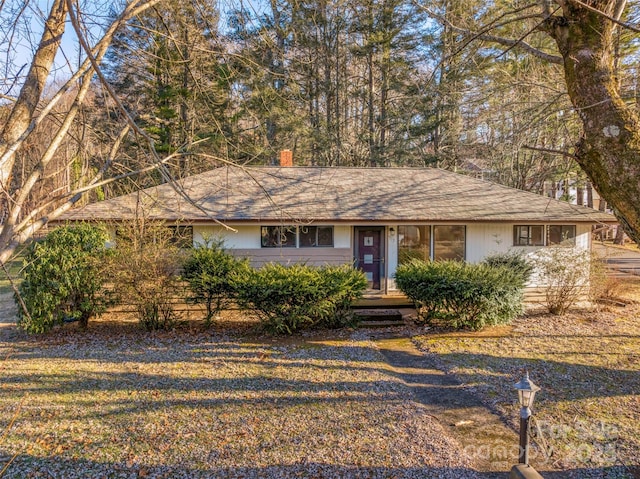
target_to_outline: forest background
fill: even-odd
[[[226,164],[257,165],[276,164],[281,149],[293,149],[296,165],[339,166],[435,166],[478,176],[538,194],[564,192],[564,199],[590,203],[593,182],[636,239],[638,206],[624,208],[639,196],[632,186],[623,188],[591,169],[590,114],[603,117],[597,98],[587,107],[579,107],[574,84],[586,78],[573,78],[570,63],[578,55],[558,32],[583,22],[593,21],[598,37],[584,42],[605,42],[607,79],[597,70],[590,84],[617,98],[631,118],[611,120],[595,132],[602,139],[620,140],[637,125],[640,79],[638,68],[638,1],[525,1],[299,0],[229,1],[224,3],[202,0],[134,0],[127,2],[82,2],[75,0],[0,2],[0,171],[1,201],[0,262],[6,262],[17,247],[74,204],[111,197],[163,182],[171,182],[181,194],[179,179]],[[640,163],[637,140],[633,157],[620,159],[636,184]],[[630,195],[620,200],[612,193],[621,190]],[[626,152],[635,137],[622,145]],[[605,165],[611,176],[623,178]]]

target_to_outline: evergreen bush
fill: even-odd
[[[521,276],[523,283],[527,283],[531,277],[534,269],[532,265],[522,253],[518,252],[509,252],[505,253],[496,253],[485,257],[482,263],[492,267],[505,267]]]
[[[409,263],[400,265],[396,272],[396,283],[402,292],[415,303],[420,318],[424,321],[430,321],[437,318],[455,328],[479,329],[485,326],[509,322],[522,312],[523,290],[525,282],[521,272],[515,272],[504,266],[490,266],[486,264],[472,264],[455,261],[429,262],[414,260]]]
[[[186,300],[195,304],[206,304],[206,313],[205,324],[209,325],[213,317],[219,314],[235,296],[234,284],[232,280],[233,276],[244,271],[249,268],[247,260],[240,260],[223,250],[221,241],[209,240],[204,243],[195,247],[185,261],[182,276],[189,286],[190,294]]]
[[[103,289],[104,277],[102,263],[108,253],[106,246],[108,235],[104,228],[86,223],[73,226],[64,226],[53,230],[42,241],[31,243],[24,258],[23,280],[18,290],[29,314],[19,307],[18,326],[29,333],[43,333],[49,331],[54,325],[78,320],[82,327],[86,328],[91,317],[104,311],[106,304],[106,299]]]
[[[315,326],[320,327],[338,327],[348,324],[351,318],[349,307],[352,301],[361,295],[367,284],[363,273],[348,266],[313,267],[301,264],[286,266],[280,264],[270,263],[259,269],[252,269],[236,276],[235,284],[238,303],[243,308],[255,310],[266,328],[278,334],[290,334],[301,329]]]
[[[334,308],[332,314],[327,315],[322,321],[320,326],[330,328],[337,328],[354,325],[354,317],[351,307],[354,301],[361,297],[367,286],[366,278],[362,271],[355,269],[349,265],[342,265],[340,266],[325,266],[319,270],[326,293]]]

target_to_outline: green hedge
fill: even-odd
[[[29,247],[24,259],[23,280],[19,289],[20,296],[28,312],[24,311],[18,297],[18,326],[29,333],[43,333],[49,331],[55,325],[70,321],[79,321],[82,327],[87,327],[89,319],[105,310],[106,302],[103,286],[105,276],[104,261],[108,253],[105,245],[109,235],[104,228],[87,224],[80,224],[73,226],[65,226],[52,230],[42,241],[32,243]]]
[[[183,266],[183,279],[188,283],[190,291],[187,301],[196,304],[205,304],[207,312],[204,324],[209,325],[213,317],[217,315],[223,309],[228,306],[230,301],[235,297],[235,286],[232,278],[237,274],[248,270],[249,266],[247,259],[238,259],[223,250],[222,241],[208,241],[204,244],[199,245],[192,249]]]
[[[499,324],[509,322],[522,312],[523,289],[525,284],[524,275],[505,266],[492,266],[485,264],[472,264],[455,261],[429,262],[414,260],[406,264],[400,265],[396,272],[396,283],[400,290],[414,302],[422,320],[427,321],[437,318],[455,328],[479,329],[487,325]]]
[[[533,267],[522,253],[515,252],[510,252],[506,253],[497,253],[487,256],[482,262],[482,263],[492,267],[504,267],[519,275],[523,283],[527,283],[533,273]]]
[[[348,266],[337,266],[315,267],[299,264],[288,266],[273,263],[266,265],[259,269],[250,269],[246,273],[236,275],[235,285],[238,304],[243,308],[256,311],[267,330],[280,334],[284,333],[289,334],[304,328],[315,327],[340,327],[350,324],[352,317],[349,307],[354,300],[361,296],[367,284],[363,273]]]

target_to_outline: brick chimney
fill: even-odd
[[[280,166],[283,167],[292,167],[293,165],[293,155],[291,150],[282,150],[280,153]]]

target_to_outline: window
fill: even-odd
[[[193,247],[193,226],[169,226],[170,235],[169,242],[172,244],[184,249],[191,248]]]
[[[430,248],[431,236],[430,226],[398,226],[398,260],[399,264],[406,263],[413,259],[429,260],[431,256]]]
[[[545,227],[542,225],[518,225],[514,227],[514,246],[524,246],[563,245],[575,245],[576,237],[576,229],[575,225],[548,225],[546,228],[546,243],[545,240]]]
[[[263,226],[261,229],[261,243],[262,247],[296,247],[296,226]]]
[[[544,246],[544,225],[516,225],[514,228],[514,246]]]
[[[333,226],[299,226],[299,247],[333,247]]]
[[[334,241],[333,226],[300,226],[288,225],[286,226],[263,226],[261,229],[261,247],[333,247]]]
[[[435,225],[434,230],[433,260],[464,260],[466,246],[465,241],[466,231],[465,226],[459,225]]]
[[[575,245],[576,237],[576,229],[575,225],[549,225],[548,228],[547,245]]]

